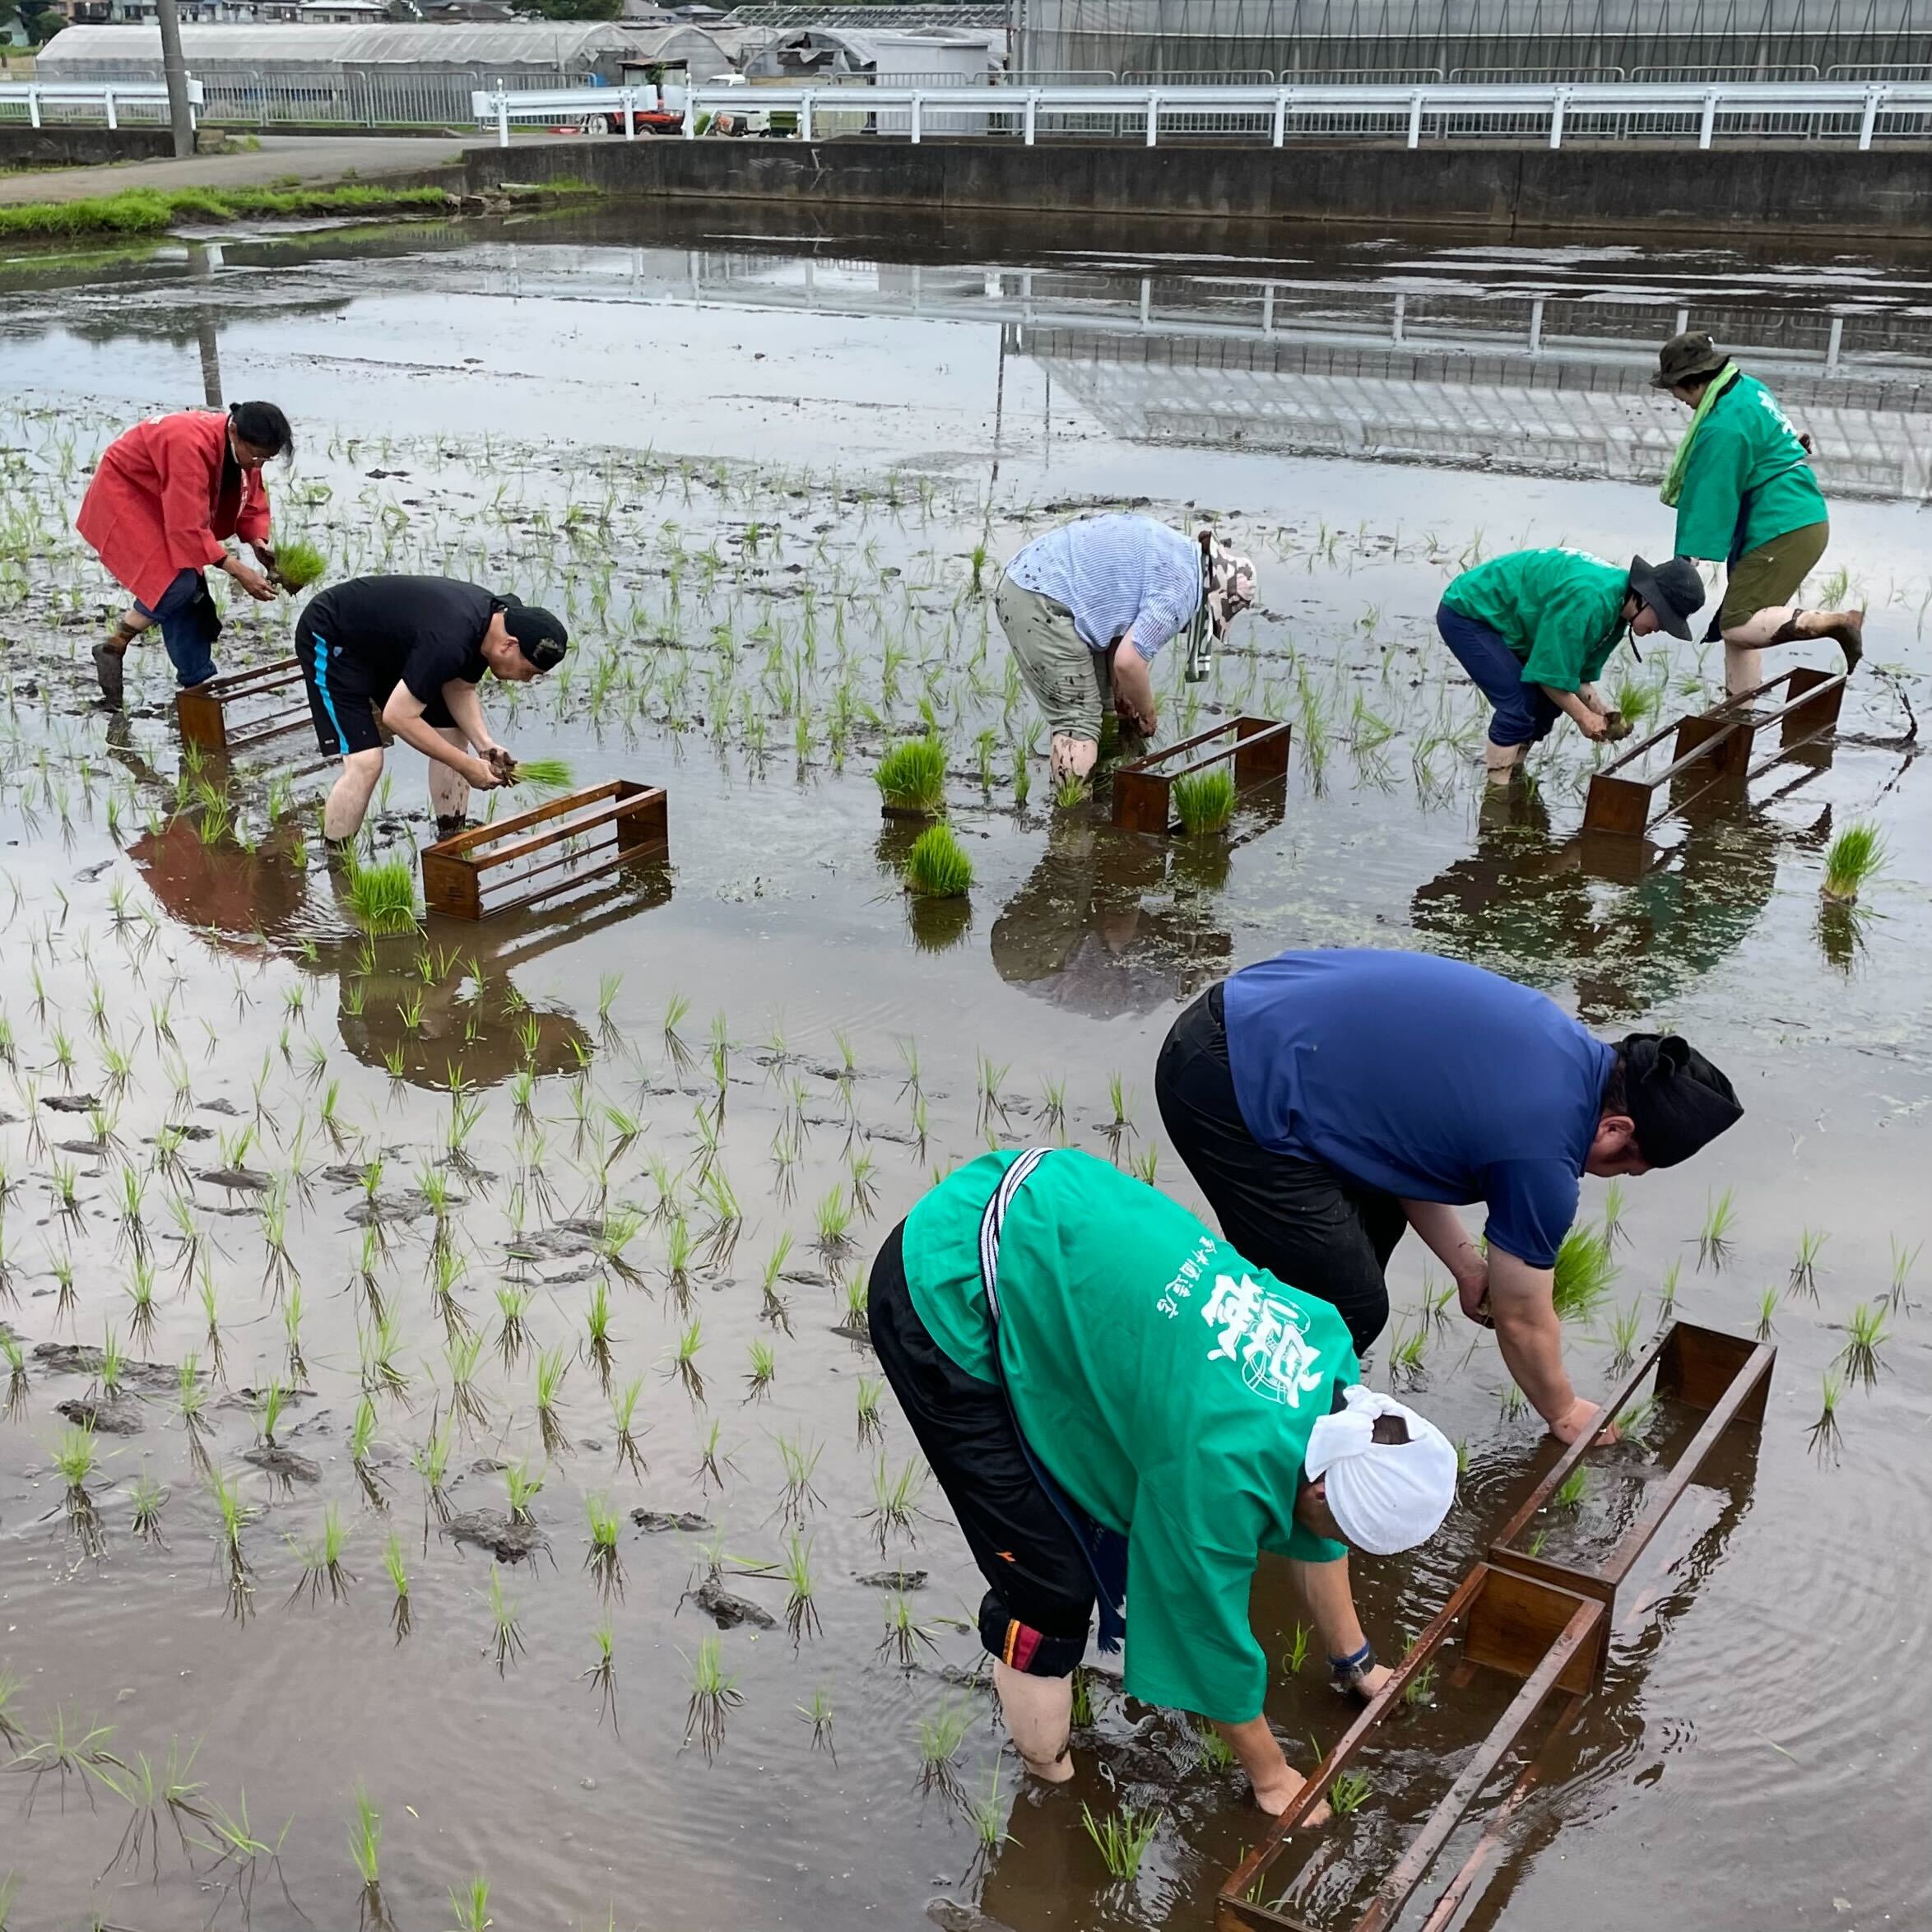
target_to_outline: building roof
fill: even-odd
[[[710,35],[693,27],[632,27],[620,22],[484,22],[420,25],[183,25],[181,33],[188,67],[280,64],[297,67],[392,65],[571,67],[587,66],[606,54],[647,59],[716,54],[721,72],[731,65]],[[54,36],[37,58],[37,70],[50,77],[100,65],[158,67],[160,57],[158,26],[69,26]]]

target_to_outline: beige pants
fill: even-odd
[[[1112,700],[1109,655],[1092,650],[1077,633],[1070,611],[1057,601],[1003,579],[995,597],[995,609],[1024,681],[1041,707],[1051,733],[1099,743],[1103,718]]]

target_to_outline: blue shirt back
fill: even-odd
[[[1092,651],[1103,652],[1131,629],[1135,649],[1150,660],[1167,641],[1191,623],[1201,602],[1202,552],[1191,539],[1147,517],[1115,513],[1074,522],[1046,532],[1020,551],[1006,567],[1005,574],[1015,585],[1053,600],[1070,611],[1077,634]]]
[[[1244,1122],[1260,1144],[1278,1154],[1325,1163],[1358,1182],[1398,1196],[1459,1205],[1486,1202],[1488,1242],[1535,1268],[1550,1267],[1572,1219],[1614,1052],[1543,994],[1463,962],[1395,950],[1290,951],[1241,970],[1224,983],[1224,1015],[1233,1080]]]

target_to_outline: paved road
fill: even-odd
[[[112,164],[102,166],[39,170],[0,177],[0,202],[67,201],[137,188],[265,186],[293,175],[303,183],[335,182],[349,174],[367,180],[440,165],[453,160],[466,146],[493,144],[495,138],[265,135],[257,151]]]

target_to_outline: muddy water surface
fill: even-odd
[[[1152,1056],[1178,1004],[1231,967],[1290,943],[1422,945],[1479,959],[1554,994],[1605,1031],[1681,1027],[1732,1072],[1749,1112],[1690,1168],[1585,1198],[1616,1214],[1621,1274],[1601,1316],[1571,1338],[1581,1386],[1601,1386],[1622,1321],[1647,1336],[1672,1294],[1679,1313],[1741,1334],[1767,1318],[1781,1354],[1763,1435],[1691,1493],[1629,1596],[1605,1680],[1468,1922],[1540,1927],[1609,1909],[1667,1925],[1914,1923],[1931,1906],[1920,1555],[1932,1526],[1923,1442],[1931,1367],[1914,1260],[1928,1232],[1923,304],[1910,264],[1526,253],[1363,239],[1315,252],[1214,237],[1194,259],[1057,235],[808,239],[609,215],[513,227],[297,238],[225,235],[135,258],[8,265],[3,329],[16,401],[0,423],[0,792],[8,915],[2,1321],[20,1340],[26,1380],[0,1425],[0,1703],[20,1801],[0,1834],[0,1874],[18,1875],[12,1923],[344,1925],[367,1903],[345,1841],[358,1782],[382,1811],[381,1906],[400,1927],[453,1923],[448,1888],[489,1879],[499,1925],[914,1925],[936,1895],[1011,1927],[1196,1925],[1259,1821],[1184,1719],[1126,1702],[1103,1673],[1071,1789],[1019,1788],[974,1677],[978,1591],[930,1489],[883,1537],[867,1512],[913,1454],[887,1397],[876,1442],[848,1295],[878,1238],[941,1170],[992,1138],[1047,1138],[1062,1082],[1067,1135],[1193,1198],[1159,1140]],[[91,708],[87,648],[109,589],[68,526],[94,452],[132,414],[255,393],[298,420],[304,445],[278,520],[314,536],[338,569],[448,569],[555,602],[583,645],[567,679],[525,692],[500,734],[525,753],[669,787],[668,863],[605,885],[567,912],[369,939],[317,852],[322,782],[301,736],[226,773],[184,768],[151,652],[128,716]],[[1577,838],[1588,761],[1553,740],[1530,795],[1486,801],[1472,763],[1482,717],[1429,617],[1462,560],[1526,541],[1575,542],[1613,556],[1668,547],[1652,480],[1679,424],[1642,383],[1654,343],[1684,312],[1749,345],[1815,439],[1835,499],[1828,568],[1873,603],[1871,674],[1832,753],[1659,834],[1639,863],[1609,861]],[[1057,514],[1131,497],[1179,519],[1211,509],[1259,561],[1262,606],[1203,688],[1163,680],[1169,736],[1228,709],[1290,718],[1297,746],[1287,792],[1209,845],[1115,835],[1091,807],[1056,813],[972,553],[994,560]],[[1428,1335],[1414,1399],[1467,1446],[1460,1508],[1437,1542],[1410,1560],[1361,1563],[1363,1615],[1385,1654],[1426,1621],[1550,1452],[1507,1391],[1487,1339],[1431,1321],[1414,1244],[1399,1252],[1392,1333]],[[1406,1715],[1372,1762],[1374,1790],[1321,1851],[1297,1908],[1341,1925],[1456,1767],[1491,1707],[1447,1690]],[[101,1377],[47,1345],[118,1347],[154,1363],[197,1358],[208,1452],[246,1511],[245,1620],[233,1616],[211,1486],[197,1471],[171,1375],[128,1377],[138,1434],[97,1439],[86,1485],[106,1535],[99,1562],[70,1533],[58,1405],[88,1400]],[[908,911],[870,768],[928,712],[946,731],[951,813],[974,861],[970,906],[956,917]],[[1543,1526],[1549,1553],[1586,1555],[1612,1540],[1645,1482],[1634,1449],[1600,1452],[1583,1498]],[[503,1515],[518,1479],[544,1547],[511,1561],[439,1521],[418,1467],[471,1394],[442,1485],[448,1513]],[[1875,818],[1891,859],[1856,916],[1828,916],[1818,894],[1835,828]],[[1347,1717],[1312,1665],[1277,1671],[1269,1709],[1304,1763]],[[1695,646],[1647,651],[1619,673],[1669,713],[1707,702],[1720,667]],[[1162,1814],[1139,1879],[1108,1880],[1080,1806]],[[714,1637],[740,1699],[709,1760],[686,1734],[693,1666]],[[406,754],[374,819],[379,852],[406,857],[427,834],[420,777]],[[620,1459],[589,1323],[607,1284],[612,1391],[634,1383],[641,1474]],[[606,1600],[586,1567],[587,1498],[623,1516],[623,1591]],[[103,1756],[165,1763],[199,1744],[174,1823]],[[291,1477],[243,1460],[259,1443],[260,1391],[292,1391],[277,1442],[304,1461]],[[1860,1303],[1886,1303],[1870,1388],[1846,1375],[1846,1324]],[[284,648],[289,613],[230,612],[232,664]],[[348,1530],[339,1602],[304,1572],[332,1503]],[[787,1633],[787,1584],[766,1566],[806,1551],[820,1629]],[[1293,1645],[1285,1579],[1264,1567],[1253,1615],[1272,1656]],[[944,1777],[922,1777],[921,1721],[967,1720]],[[747,1601],[755,1616],[720,1630],[687,1593]],[[887,1642],[902,1594],[922,1632],[902,1665]],[[410,1583],[406,1636],[383,1557],[392,1534]],[[494,1564],[519,1639],[499,1669]],[[135,1533],[144,1483],[166,1492],[156,1539]],[[1827,1376],[1841,1382],[1835,1442],[1815,1426]],[[1005,1841],[980,1847],[963,1800],[982,1804]],[[540,1357],[564,1371],[544,1433]],[[614,1713],[593,1674],[607,1623]]]

